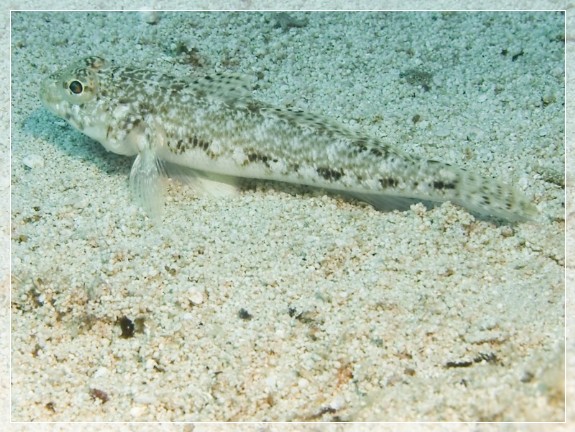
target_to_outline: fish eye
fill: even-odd
[[[76,80],[75,80],[71,82],[70,83],[68,87],[71,92],[75,94],[81,94],[83,91],[83,87],[82,83]]]

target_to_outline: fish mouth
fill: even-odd
[[[56,101],[55,94],[56,87],[55,83],[51,80],[45,80],[41,85],[39,96],[42,102],[48,109],[52,110],[54,105]]]
[[[65,107],[67,104],[63,98],[59,87],[59,83],[53,79],[49,78],[42,82],[40,89],[39,97],[45,108],[49,110],[52,113],[58,116],[63,116],[64,112],[66,111]]]

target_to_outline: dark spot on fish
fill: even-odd
[[[118,100],[118,104],[128,104],[132,102],[132,100],[128,98],[124,98],[126,97],[122,98],[119,98]]]
[[[340,179],[343,175],[343,172],[326,167],[318,167],[317,169],[317,173],[322,177],[327,180],[332,181],[336,181]]]
[[[270,158],[268,156],[254,152],[248,154],[249,163],[250,162],[262,162],[267,165]]]
[[[394,188],[398,186],[399,182],[398,180],[391,177],[386,177],[384,178],[379,180],[381,186],[385,189],[390,188]]]
[[[449,189],[455,189],[455,184],[453,183],[448,183],[441,181],[437,181],[433,182],[433,188],[442,190]]]
[[[247,103],[246,108],[248,111],[255,114],[260,112],[261,108],[261,105],[254,101],[251,101]]]
[[[190,141],[193,148],[194,146],[194,148],[198,147],[205,151],[209,148],[209,142],[200,139],[196,136],[193,136]]]
[[[171,85],[170,89],[173,93],[177,92],[180,92],[184,87],[185,86],[181,83],[175,83]]]
[[[367,145],[366,147],[367,141],[367,139],[363,138],[361,138],[354,141],[352,141],[351,145],[355,147],[359,152],[365,152],[367,149]]]
[[[332,129],[326,128],[321,131],[327,138],[333,139],[335,135],[335,133]]]

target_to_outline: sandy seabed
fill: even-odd
[[[564,16],[558,12],[427,13],[421,12],[311,13],[117,13],[12,13],[12,421],[563,421],[564,317]],[[196,194],[185,185],[170,184],[162,224],[153,225],[130,200],[127,181],[132,159],[112,154],[49,113],[39,102],[37,89],[46,75],[86,55],[100,55],[118,63],[163,70],[179,77],[216,71],[237,71],[258,77],[254,97],[269,103],[314,112],[369,133],[412,154],[451,163],[488,177],[501,177],[531,197],[541,214],[537,221],[512,225],[478,219],[449,202],[430,211],[419,204],[404,212],[378,212],[364,204],[316,191],[258,183],[229,200]]]

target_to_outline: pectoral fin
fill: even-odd
[[[140,152],[136,158],[130,173],[129,183],[131,192],[137,202],[152,219],[156,221],[160,220],[163,208],[164,200],[164,191],[165,187],[164,183],[166,175],[163,163],[155,154],[153,150],[148,148]]]

